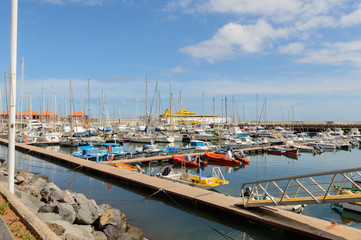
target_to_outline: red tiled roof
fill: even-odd
[[[39,115],[39,113],[37,113],[31,110],[28,110],[22,113],[24,115]]]
[[[1,113],[0,114],[1,115],[8,115],[9,111],[7,110]],[[16,112],[15,113],[16,115],[20,115],[20,113]]]
[[[83,113],[79,111],[77,111],[73,113],[68,115],[69,116],[79,116],[88,117],[88,115]]]
[[[52,116],[57,116],[58,114],[53,113],[47,110],[46,110],[41,113],[40,114],[40,115],[49,116],[54,115]]]

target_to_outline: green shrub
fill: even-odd
[[[6,213],[9,203],[10,202],[5,201],[4,203],[0,205],[0,215],[4,215]]]

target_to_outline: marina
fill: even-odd
[[[322,231],[321,229],[329,227],[331,223],[327,221],[315,219],[301,219],[306,216],[282,211],[282,214],[289,215],[293,219],[298,219],[296,224],[290,224],[289,219],[283,224],[278,220],[270,218],[265,218],[265,213],[263,209],[260,213],[256,210],[249,211],[231,207],[235,204],[240,202],[240,198],[235,198],[230,196],[238,196],[239,192],[239,187],[235,188],[235,184],[231,173],[231,180],[228,172],[232,167],[222,169],[227,180],[230,180],[230,185],[234,186],[230,188],[226,185],[216,189],[217,191],[226,192],[222,188],[226,190],[228,196],[214,192],[199,192],[197,191],[205,191],[200,189],[195,190],[193,186],[191,195],[186,194],[183,198],[182,195],[186,192],[191,193],[188,191],[180,190],[186,186],[180,186],[175,183],[161,183],[161,185],[151,185],[157,180],[152,177],[148,180],[145,180],[143,174],[141,174],[141,180],[137,180],[127,171],[121,174],[114,172],[115,171],[120,171],[115,168],[109,168],[105,162],[101,165],[108,168],[102,172],[102,171],[102,167],[90,167],[95,164],[99,165],[100,163],[90,161],[84,163],[82,159],[80,161],[70,157],[69,155],[57,154],[51,151],[42,150],[37,147],[33,147],[23,144],[17,144],[17,149],[22,152],[31,152],[31,155],[37,156],[52,162],[62,165],[69,167],[67,168],[76,169],[80,164],[85,171],[85,174],[97,175],[98,179],[101,176],[105,181],[118,185],[118,179],[121,179],[123,183],[120,187],[124,187],[124,182],[128,182],[125,187],[129,190],[129,186],[134,186],[136,190],[140,186],[144,189],[142,194],[151,194],[162,188],[166,194],[160,192],[156,194],[156,199],[162,199],[169,202],[168,196],[187,209],[189,208],[188,204],[197,202],[197,207],[195,211],[205,211],[209,213],[214,211],[220,213],[219,211],[224,212],[224,217],[224,221],[235,218],[235,215],[242,218],[251,219],[261,223],[267,223],[267,225],[275,225],[281,229],[286,229],[285,234],[290,234],[289,231],[293,234],[295,233],[303,235],[305,234],[311,237],[310,232],[317,232]],[[255,164],[258,165],[260,162],[258,158],[265,158],[272,162],[272,155],[257,155],[255,156],[249,156],[250,160],[251,166]],[[277,156],[280,159],[274,159],[277,161],[287,161],[289,165],[291,160],[293,164],[301,161],[301,154],[300,159],[296,160],[287,157]],[[306,223],[310,221],[316,221],[314,222],[321,225],[314,225],[319,227],[319,229],[309,229]],[[336,235],[330,238],[337,239],[337,234],[344,235],[344,231],[351,231],[349,230],[343,230],[340,224],[337,228]],[[307,210],[315,207],[309,204],[305,209],[303,213],[309,211]],[[50,146],[45,148],[56,150],[53,148],[59,148],[59,146]],[[246,172],[250,166],[240,170],[249,176]],[[300,222],[305,221],[305,227],[301,227]],[[339,154],[347,154],[348,152],[341,151]],[[329,152],[330,156],[336,155],[335,153]],[[360,150],[355,149],[350,152],[357,152]],[[6,144],[6,140],[2,140],[2,144]],[[69,151],[65,147],[62,151]],[[101,171],[102,173],[100,175],[96,172]],[[218,203],[222,207],[216,207]],[[235,173],[239,172],[234,168]],[[306,154],[305,155],[314,156],[311,154]],[[152,159],[156,159],[158,157],[152,157]],[[358,235],[357,230],[354,234]],[[143,167],[146,169],[146,163]],[[218,222],[222,222],[223,220],[218,220]],[[280,216],[274,217],[278,219]],[[328,216],[324,218],[328,220]],[[136,162],[136,159],[131,160]],[[251,161],[253,157],[255,160]],[[139,164],[142,160],[140,158]],[[277,224],[273,223],[271,222],[277,222]],[[235,176],[239,176],[237,173]],[[180,192],[184,192],[181,195]],[[278,210],[279,213],[282,210]]]
[[[183,1],[148,1],[62,0],[24,1],[13,0],[1,3],[0,30],[10,33],[10,47],[7,38],[0,38],[0,51],[11,58],[0,57],[4,78],[0,92],[0,228],[6,239],[49,240],[108,240],[122,239],[137,240],[240,239],[245,240],[298,239],[361,239],[361,125],[359,80],[361,51],[357,28],[361,26],[361,5],[346,1],[314,1],[296,0],[289,4],[265,0]]]

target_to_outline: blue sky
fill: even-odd
[[[99,99],[103,90],[106,95],[108,113],[112,118],[114,108],[123,118],[145,113],[145,74],[148,74],[149,101],[151,106],[156,81],[158,80],[162,109],[169,108],[169,90],[171,85],[175,103],[178,103],[181,91],[184,107],[202,114],[202,94],[205,94],[205,113],[212,114],[214,97],[216,113],[221,115],[221,99],[227,97],[229,109],[233,95],[239,119],[243,119],[243,104],[246,119],[256,120],[256,93],[259,97],[259,113],[267,97],[267,120],[290,120],[293,105],[295,110],[295,120],[324,120],[359,121],[361,117],[360,105],[361,99],[361,1],[341,0],[179,0],[170,1],[124,0],[19,0],[18,51],[18,83],[21,75],[21,56],[25,57],[24,86],[24,104],[30,105],[30,93],[33,111],[40,112],[39,104],[43,85],[45,91],[44,95],[45,109],[51,109],[51,98],[52,86],[56,95],[57,112],[65,114],[64,97],[69,101],[69,84],[71,80],[76,110],[87,109],[87,82],[89,77],[91,86],[91,115],[97,116],[99,109]],[[0,2],[0,70],[7,71],[10,64],[10,0]],[[0,80],[1,96],[4,104],[4,80],[2,72]]]

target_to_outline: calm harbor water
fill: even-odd
[[[145,236],[150,239],[222,239],[226,238],[233,239],[282,239],[281,231],[272,231],[258,225],[251,224],[247,221],[241,222],[235,222],[189,207],[185,207],[174,201],[155,197],[147,198],[151,193],[147,193],[120,183],[110,182],[106,179],[100,179],[96,176],[89,176],[23,153],[16,152],[16,168],[29,170],[29,171],[49,176],[49,179],[62,188],[85,194],[89,198],[94,199],[98,204],[107,203],[125,212],[130,223],[143,229]],[[263,179],[281,177],[357,167],[361,167],[361,151],[357,148],[349,151],[326,152],[320,155],[313,155],[309,153],[301,153],[296,160],[282,156],[266,155],[249,156],[250,165],[244,168],[221,167],[224,176],[230,183],[215,189],[220,193],[238,196],[242,183]],[[357,228],[361,228],[361,215],[346,211],[342,212],[342,209],[329,204],[322,205],[308,205],[302,214],[326,220],[331,220]],[[69,153],[77,149],[64,148],[57,146],[50,146],[46,149]],[[0,146],[1,153],[6,159],[7,147]],[[204,168],[204,175],[210,175],[212,166]],[[152,167],[152,171],[160,170]]]

